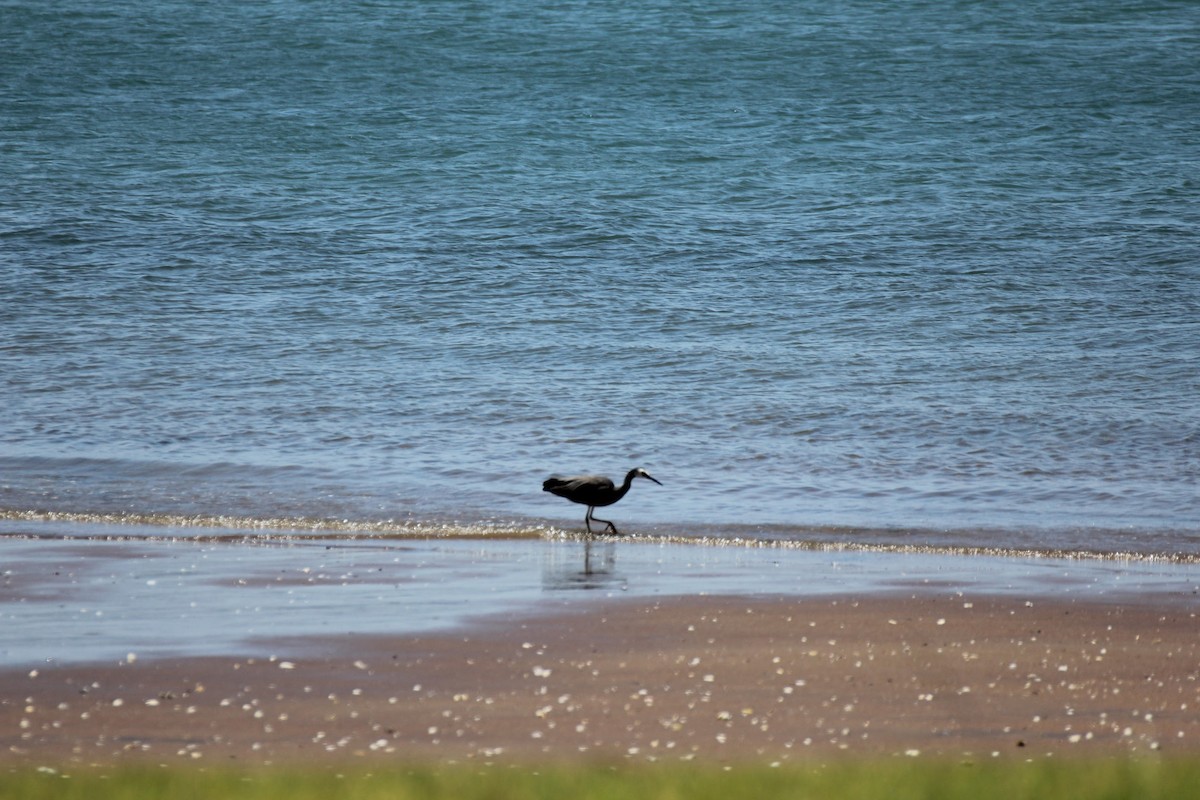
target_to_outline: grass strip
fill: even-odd
[[[0,800],[146,800],[151,797],[178,800],[335,800],[342,797],[358,800],[603,800],[725,800],[734,797],[828,800],[935,800],[964,797],[973,800],[1067,799],[1152,800],[1194,797],[1200,782],[1200,764],[1188,761],[1115,759],[1096,761],[1052,760],[1016,763],[960,764],[916,759],[773,768],[747,765],[725,768],[709,765],[493,767],[435,766],[318,769],[276,767],[251,770],[208,769],[198,767],[24,768],[0,772]]]

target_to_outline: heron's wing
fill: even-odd
[[[543,489],[554,494],[580,503],[591,504],[596,500],[603,499],[611,495],[614,490],[614,483],[608,477],[593,475],[584,475],[561,478],[553,477],[543,482]]]

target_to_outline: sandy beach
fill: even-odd
[[[935,588],[887,595],[818,597],[736,596],[606,599],[568,609],[495,618],[442,633],[387,636],[331,635],[277,639],[270,657],[212,655],[7,669],[0,676],[0,763],[8,765],[105,765],[128,762],[263,765],[431,760],[438,763],[633,762],[697,759],[712,763],[787,763],[848,757],[937,756],[967,760],[1200,753],[1200,642],[1194,593],[1133,601],[1021,599]]]

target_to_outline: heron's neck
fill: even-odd
[[[617,494],[618,499],[628,492],[631,486],[632,482],[636,475],[636,470],[631,470],[626,475],[622,486],[618,489]]]

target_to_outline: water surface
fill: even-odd
[[[38,3],[0,3],[0,505],[11,520],[30,512],[223,519],[578,526],[584,511],[539,491],[546,474],[646,468],[666,485],[640,484],[610,515],[631,532],[1166,554],[1200,554],[1200,187],[1200,6],[1190,2],[840,2],[645,0],[624,3],[343,1]]]

